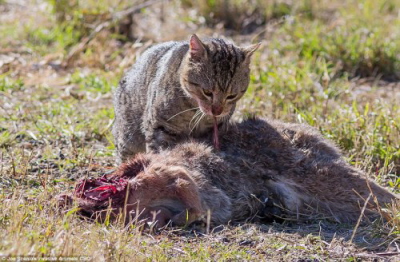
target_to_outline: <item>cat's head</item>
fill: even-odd
[[[184,62],[181,77],[181,84],[183,88],[192,98],[196,100],[200,108],[204,114],[221,117],[231,114],[235,107],[236,103],[243,95],[247,89],[249,82],[249,75],[250,71],[249,67],[251,55],[256,51],[260,44],[242,48],[226,42],[220,39],[213,39],[203,42],[195,35],[192,35],[189,42],[189,50]]]

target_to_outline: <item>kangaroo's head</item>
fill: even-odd
[[[158,164],[150,165],[141,172],[134,178],[129,181],[129,198],[127,207],[130,214],[129,219],[134,221],[141,220],[145,220],[145,222],[154,222],[157,227],[162,227],[171,222],[175,225],[180,226],[189,224],[201,216],[203,212],[198,188],[196,183],[185,169],[179,166],[167,166],[160,163]]]
[[[83,180],[77,185],[73,199],[77,202],[80,209],[79,213],[85,216],[102,220],[108,215],[111,219],[115,219],[119,215],[124,214],[125,223],[145,222],[145,224],[151,222],[156,228],[163,227],[172,221],[172,225],[181,226],[189,224],[204,214],[197,185],[184,167],[167,165],[162,163],[162,161],[154,160],[154,155],[139,155],[121,166],[112,176],[95,179],[91,179]]]

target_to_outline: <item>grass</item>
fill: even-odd
[[[325,222],[302,224],[291,223],[260,225],[228,225],[209,233],[179,229],[166,230],[152,235],[139,232],[138,228],[123,229],[120,225],[91,223],[77,219],[75,212],[61,213],[52,203],[53,196],[65,190],[72,190],[76,179],[100,175],[114,167],[113,140],[110,130],[113,116],[112,93],[122,74],[149,44],[179,36],[171,35],[171,27],[188,36],[195,30],[201,35],[229,35],[239,46],[261,41],[263,45],[253,58],[250,88],[238,106],[235,119],[251,114],[310,124],[339,145],[348,161],[394,192],[400,192],[400,89],[399,76],[400,68],[399,2],[392,0],[364,1],[361,5],[358,1],[326,0],[282,1],[235,1],[224,10],[225,1],[179,1],[151,6],[134,15],[154,21],[155,38],[148,37],[153,29],[148,27],[149,20],[138,19],[133,44],[115,28],[102,31],[80,52],[69,67],[64,67],[63,62],[69,52],[93,30],[92,26],[115,10],[121,10],[130,3],[121,0],[118,6],[111,1],[87,1],[61,9],[74,1],[39,1],[27,2],[30,12],[19,6],[0,0],[0,34],[6,36],[0,39],[0,212],[0,256],[88,256],[94,260],[129,260],[133,257],[140,261],[245,260],[262,260],[339,259],[353,261],[381,258],[377,253],[398,242],[400,228],[398,204],[387,208],[383,214],[390,222],[377,221],[359,228],[353,242],[349,243],[353,227]]]

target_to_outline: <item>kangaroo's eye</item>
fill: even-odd
[[[232,100],[236,98],[237,96],[237,94],[233,94],[235,95],[230,95],[225,98],[228,100]]]
[[[209,90],[203,89],[203,91],[204,95],[208,97],[212,97],[212,92]]]

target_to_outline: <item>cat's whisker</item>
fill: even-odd
[[[230,130],[229,129],[229,125],[230,126],[228,123],[231,117],[231,114],[224,117],[226,118],[222,121],[225,123],[226,131]]]
[[[170,117],[167,121],[169,121],[175,117],[179,115],[188,111],[195,110],[199,109],[199,107],[194,107],[196,108],[192,108],[184,110]]]
[[[231,114],[224,116],[223,121],[224,123],[228,123],[231,117]]]
[[[196,121],[196,119],[200,114],[202,111],[200,110],[198,110],[194,115],[189,123],[189,130],[193,121]]]
[[[231,120],[233,113],[232,111],[230,114],[229,112],[229,114],[225,116],[223,121],[225,125],[226,129],[227,132],[229,129],[229,121]]]
[[[193,131],[199,124],[204,117],[205,116],[207,115],[205,114],[202,112],[201,111],[201,116],[199,117],[195,123],[193,128],[191,129],[190,133],[194,132]]]
[[[189,135],[192,134],[192,133],[196,127],[197,124],[196,124],[201,117],[201,115],[197,115],[199,116],[195,118],[197,119],[194,121],[194,124],[192,128],[190,128],[190,127],[189,125],[190,130]]]
[[[189,134],[193,133],[192,132],[193,129],[194,131],[194,128],[196,125],[197,120],[201,117],[201,114],[199,113],[193,118],[192,118],[191,122],[189,124],[189,129],[191,130]],[[192,122],[194,123],[192,128]]]
[[[190,122],[189,123],[189,129],[192,122],[197,116],[199,114],[199,110],[198,109],[192,117]]]

